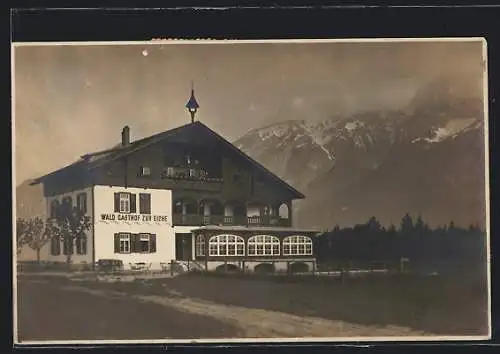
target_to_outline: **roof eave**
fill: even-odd
[[[37,185],[43,182],[43,177],[42,177],[35,179],[28,184],[31,186]]]

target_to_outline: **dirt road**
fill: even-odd
[[[167,308],[195,315],[208,316],[225,323],[238,328],[243,337],[252,338],[276,338],[285,337],[290,338],[305,337],[349,337],[388,336],[422,336],[431,334],[403,327],[393,326],[368,326],[351,324],[341,321],[335,321],[312,317],[302,317],[275,311],[248,308],[219,304],[182,297],[180,293],[166,290],[164,295],[135,295],[131,296],[124,292],[96,290],[78,286],[65,286],[64,291],[80,292],[102,297],[118,299],[129,298],[135,299],[139,302],[157,304]]]

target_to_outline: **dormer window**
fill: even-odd
[[[146,166],[141,166],[140,171],[140,176],[144,177],[148,177],[151,176],[151,171],[150,167]]]

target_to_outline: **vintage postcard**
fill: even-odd
[[[379,341],[489,339],[490,334],[489,215],[487,76],[486,41],[481,38],[425,39],[206,41],[157,40],[148,42],[20,43],[12,45],[13,131],[14,325],[15,343],[180,343],[318,341]]]

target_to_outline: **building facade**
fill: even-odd
[[[147,264],[153,269],[175,260],[188,261],[199,268],[232,270],[237,268],[253,271],[287,270],[306,271],[315,268],[313,239],[317,231],[293,229],[293,200],[304,198],[302,194],[273,174],[205,125],[193,119],[191,123],[147,138],[130,142],[130,128],[125,127],[122,131],[120,144],[111,149],[83,155],[77,162],[37,179],[32,183],[43,183],[48,215],[55,216],[58,208],[66,202],[84,211],[92,223],[85,240],[77,240],[72,247],[54,239],[50,244],[49,261],[65,262],[69,251],[73,263],[94,263],[101,259],[120,259],[127,268],[139,263]]]

